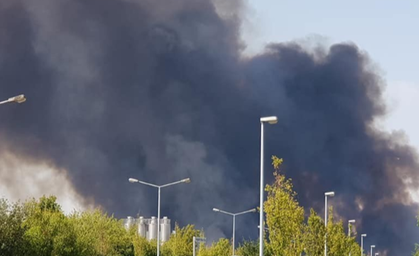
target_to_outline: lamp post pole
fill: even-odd
[[[232,246],[233,250],[232,251],[232,255],[235,256],[235,219],[236,215],[233,215],[233,237]]]
[[[356,220],[352,219],[353,220],[349,220],[348,223],[348,237],[352,236],[351,235],[351,226],[353,225],[350,225],[356,222]],[[349,256],[351,256],[351,251],[350,249]]]
[[[233,213],[221,210],[217,208],[213,208],[213,211],[218,212],[229,215],[233,217],[233,235],[232,248],[233,256],[235,255],[235,222],[236,216],[237,216],[248,213],[255,212],[256,212],[256,208],[255,208],[245,211],[237,213]]]
[[[156,188],[158,189],[158,208],[157,227],[157,256],[160,256],[160,206],[161,188],[162,188],[174,185],[181,183],[189,183],[190,181],[190,179],[189,178],[183,179],[179,181],[174,182],[163,185],[157,185],[142,181],[133,178],[129,178],[129,182],[132,183],[138,183]]]
[[[370,248],[370,256],[374,255],[373,254],[373,248],[375,248],[375,245],[371,245]]]
[[[332,191],[325,193],[325,222],[326,232],[325,234],[324,255],[327,256],[327,229],[328,213],[328,207],[327,200],[328,196],[332,197],[336,194]]]
[[[264,204],[263,206],[264,200],[264,123],[275,124],[277,123],[277,117],[275,116],[271,116],[267,117],[264,117],[260,118],[261,128],[261,140],[260,161],[260,208],[259,223],[260,227],[264,226],[263,220],[264,216],[264,208],[263,210]],[[262,228],[260,228],[259,231],[259,256],[263,256],[263,244],[264,240],[263,237],[264,233]]]
[[[196,256],[196,238],[194,235],[193,240],[193,256]]]
[[[160,205],[161,199],[160,201],[161,195],[161,188],[159,185],[158,190],[158,208],[157,225],[157,256],[161,255],[160,254]]]
[[[367,236],[367,234],[362,234],[361,237],[361,256],[363,256],[363,238]]]

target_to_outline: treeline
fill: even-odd
[[[0,255],[9,256],[116,256],[156,256],[156,241],[148,241],[137,234],[135,227],[129,230],[125,229],[122,222],[98,209],[84,212],[76,212],[69,215],[65,215],[53,196],[43,197],[38,200],[33,199],[24,203],[10,203],[4,199],[0,201]],[[342,221],[334,221],[331,207],[327,227],[325,227],[323,219],[311,208],[308,219],[305,219],[304,208],[299,205],[291,180],[280,174],[279,168],[283,160],[273,156],[273,166],[275,170],[275,180],[273,184],[266,187],[268,195],[265,205],[266,219],[265,251],[264,255],[273,256],[296,256],[301,255],[320,256],[324,255],[324,241],[327,230],[328,256],[360,255],[360,247],[355,239],[355,233],[350,237],[346,234]],[[161,246],[161,256],[191,256],[193,251],[193,236],[204,236],[202,231],[195,229],[192,224],[182,228],[176,226],[175,231],[167,242]],[[201,245],[197,250],[197,256],[232,256],[231,240],[222,238],[211,245]],[[243,241],[236,251],[235,255],[248,256],[258,256],[258,241]],[[414,255],[419,256],[419,249]]]
[[[98,209],[93,211],[79,212],[66,216],[57,203],[55,197],[43,197],[38,200],[33,199],[24,203],[17,203],[11,204],[0,198],[0,256],[7,256],[138,256],[156,256],[156,240],[150,242],[137,234],[135,226],[126,231],[122,221],[110,216]],[[192,255],[193,236],[203,236],[202,231],[196,229],[191,225],[181,228],[176,225],[175,231],[171,236],[170,240],[163,244],[161,248],[161,255],[168,256],[183,256]],[[231,256],[230,241],[226,239],[221,239],[208,248],[200,247],[198,256]]]

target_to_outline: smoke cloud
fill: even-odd
[[[24,159],[19,159],[12,155],[3,151],[0,161],[0,197],[5,198],[14,202],[31,198],[38,198],[44,195],[53,195],[57,197],[57,201],[61,206],[64,212],[69,214],[76,210],[80,211],[92,207],[89,201],[79,195],[75,190],[69,179],[65,170],[56,170],[44,163],[36,162],[38,163],[28,162]]]
[[[24,92],[29,100],[22,105],[7,104],[0,108],[1,152],[35,164],[46,164],[54,170],[67,170],[66,178],[79,194],[119,217],[138,214],[146,216],[155,215],[157,199],[154,189],[127,183],[129,177],[160,184],[190,177],[193,183],[165,188],[162,192],[162,213],[182,224],[193,223],[208,230],[208,236],[230,235],[230,220],[211,211],[215,207],[231,211],[242,211],[256,206],[258,202],[260,116],[278,115],[279,125],[266,127],[266,163],[272,153],[285,158],[285,173],[293,178],[302,203],[322,212],[323,192],[334,189],[338,196],[331,201],[340,216],[358,219],[357,232],[369,233],[368,240],[388,249],[388,253],[410,253],[419,234],[414,221],[419,206],[411,199],[410,190],[419,186],[417,154],[400,132],[389,134],[376,129],[373,123],[385,117],[386,110],[382,97],[384,83],[365,52],[350,43],[308,48],[293,42],[268,45],[265,51],[254,57],[242,57],[244,45],[240,38],[243,2],[239,1],[229,5],[203,0],[153,1],[147,0],[93,0],[89,1],[17,0],[0,3],[0,95],[5,98]],[[237,235],[257,238],[257,216],[239,218]],[[1,180],[2,185],[17,186],[14,182]]]

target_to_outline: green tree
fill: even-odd
[[[28,248],[24,239],[24,234],[26,229],[21,226],[26,216],[23,206],[19,202],[12,205],[9,205],[8,201],[4,199],[0,199],[0,255],[9,255],[20,256],[27,255],[26,249]]]
[[[77,235],[76,244],[80,251],[78,255],[83,256],[114,256],[118,255],[125,256],[134,256],[134,248],[132,239],[124,227],[122,221],[116,219],[112,216],[110,216],[97,209],[96,210],[79,213],[73,213],[70,219],[74,227],[75,232]]]
[[[356,236],[351,236],[351,237],[347,239],[347,244],[348,242],[347,249],[348,249],[347,254],[351,253],[351,255],[358,255],[361,249],[359,244],[356,241]]]
[[[135,252],[135,256],[155,256],[157,255],[156,251],[157,251],[156,239],[151,242],[148,241],[145,237],[141,237],[136,231],[132,236],[132,241],[134,248]]]
[[[220,240],[215,243],[214,243],[209,247],[201,246],[199,250],[199,256],[231,256],[232,252],[232,248],[229,240],[225,238],[221,238]]]
[[[265,204],[266,222],[268,227],[269,237],[269,248],[274,255],[292,256],[299,255],[303,250],[304,211],[303,207],[301,207],[296,199],[297,194],[293,189],[292,181],[279,173],[279,169],[283,161],[274,155],[272,158],[272,163],[275,170],[274,174],[275,180],[273,185],[267,185],[266,190],[268,194]]]
[[[419,246],[417,243],[415,247],[416,249],[414,253],[413,256],[419,256]]]
[[[331,206],[329,209],[329,215],[327,229],[327,237],[328,255],[333,256],[349,255],[348,238],[346,234],[345,234],[342,221],[340,221],[336,223],[334,222],[333,213],[333,209]]]
[[[239,247],[236,254],[242,256],[257,256],[259,252],[259,245],[258,241],[244,241]]]
[[[419,244],[416,244],[415,249],[415,253],[414,251],[413,256],[419,256]],[[419,228],[419,214],[417,217],[417,225]]]
[[[194,228],[194,225],[187,225],[186,227],[180,228],[176,223],[175,228],[175,232],[166,243],[164,243],[162,250],[164,256],[189,256],[193,254],[193,237],[199,237],[203,235],[201,231]]]
[[[323,219],[311,208],[304,234],[304,246],[306,254],[312,256],[322,256],[324,253],[324,239],[326,230]]]
[[[32,200],[26,203],[25,206],[28,212],[27,219],[22,224],[23,228],[25,229],[24,238],[29,245],[28,248],[28,255],[47,256],[66,256],[79,255],[76,245],[76,235],[71,224],[61,210],[60,206],[56,202],[56,198],[52,196],[50,197],[41,197],[38,201]]]

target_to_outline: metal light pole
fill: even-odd
[[[278,120],[276,116],[270,116],[268,117],[264,117],[260,118],[261,128],[261,152],[260,159],[260,207],[259,226],[262,227],[264,226],[263,220],[264,214],[263,204],[264,202],[264,123],[275,124],[276,124]],[[264,233],[262,228],[260,228],[259,231],[259,256],[263,256],[263,241],[264,243],[263,235]]]
[[[351,226],[353,225],[350,225],[356,222],[356,220],[352,219],[353,220],[349,220],[348,223],[348,237],[352,236],[351,235]],[[349,256],[351,256],[351,250],[349,253]]]
[[[370,256],[374,255],[373,254],[373,248],[375,248],[375,245],[371,245],[370,249],[371,253],[370,251]]]
[[[21,103],[25,102],[26,100],[25,96],[22,93],[21,95],[15,96],[8,99],[0,102],[0,105],[3,104],[12,102]]]
[[[362,234],[361,237],[361,256],[363,256],[363,238],[367,236],[367,234]]]
[[[328,209],[327,200],[328,196],[332,197],[336,194],[332,191],[328,192],[326,192],[325,195],[325,225],[326,229],[325,238],[325,244],[324,249],[325,247],[324,254],[326,256],[327,256],[327,227],[328,213]]]
[[[223,213],[229,215],[233,217],[233,240],[232,242],[233,256],[235,255],[235,217],[239,215],[245,214],[247,213],[256,212],[256,210],[255,208],[245,211],[237,213],[232,213],[221,210],[217,208],[213,208],[213,211]]]
[[[139,179],[129,178],[129,182],[132,183],[138,183],[153,187],[158,189],[158,208],[157,227],[157,256],[160,256],[160,202],[161,188],[162,188],[174,185],[181,183],[190,183],[190,179],[189,178],[183,179],[179,181],[170,183],[163,185],[157,185],[138,180]]]

